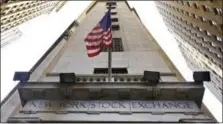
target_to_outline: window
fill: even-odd
[[[196,3],[193,4],[194,8],[196,8],[197,10],[198,7]]]
[[[209,21],[211,25],[215,25],[216,27],[217,23],[214,21],[210,21],[212,20]]]
[[[213,8],[213,11],[215,15],[222,15],[222,10],[218,8]]]
[[[111,6],[111,9],[115,9],[116,7],[115,6]],[[107,6],[107,9],[109,9],[109,6]]]
[[[220,8],[216,8],[217,11],[219,15],[222,15],[222,10]]]
[[[207,58],[210,58],[205,54],[203,55]]]
[[[112,52],[123,52],[124,50],[123,44],[121,38],[112,38]],[[105,47],[103,47],[102,52],[106,52],[109,50]]]
[[[202,20],[205,22],[207,22],[207,19],[203,17],[202,16]]]
[[[112,30],[119,30],[120,29],[119,25],[112,25]]]
[[[170,8],[172,8],[172,6],[170,5],[167,6]]]
[[[128,74],[127,68],[112,68],[112,74]],[[95,68],[94,70],[94,74],[108,74],[108,68]]]
[[[183,5],[183,1],[178,1],[179,3]]]
[[[218,46],[215,44],[216,43],[211,42],[211,45],[214,47]]]
[[[67,40],[69,39],[69,35],[70,36],[68,31],[67,30],[64,34],[64,39]]]
[[[207,31],[207,35],[211,36],[211,33]]]
[[[199,31],[205,31],[201,28],[199,28]]]
[[[118,13],[116,12],[111,12],[111,15],[116,15]]]
[[[110,6],[114,5],[113,6],[117,5],[117,3],[112,1],[110,2],[106,2],[106,5],[108,6],[112,5]]]
[[[196,20],[197,19],[197,15],[193,14],[193,16]]]
[[[185,12],[181,9],[179,10],[183,13]]]
[[[189,16],[192,16],[192,13],[189,13]]]
[[[217,40],[220,41],[222,41],[222,38],[217,36]]]
[[[205,11],[209,11],[208,7],[203,5],[202,4],[202,9]]]
[[[207,42],[209,41],[205,38],[202,39],[206,42]],[[211,43],[211,42],[210,41],[210,43]]]
[[[111,18],[111,21],[114,22],[118,22],[118,18]]]
[[[222,55],[221,54],[217,54],[218,59],[219,58],[222,58]]]

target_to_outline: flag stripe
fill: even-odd
[[[107,46],[106,47],[111,45],[112,44],[112,40],[108,40],[110,41],[103,43]]]
[[[89,36],[102,35],[104,31],[102,30],[103,31],[91,32],[87,35]]]
[[[97,40],[97,39],[101,40],[99,39],[103,37],[102,33],[101,35],[88,36],[86,40],[89,40],[89,42],[93,42],[90,40]]]
[[[93,36],[89,36],[84,40],[87,42],[97,42],[103,39],[105,39],[107,41],[108,39],[109,41],[112,36],[111,32],[110,30],[110,34],[109,32],[106,36],[100,35]]]
[[[88,52],[87,52],[89,57],[93,57],[98,55],[101,51],[102,48],[98,49],[100,50],[97,49],[97,51],[91,52],[90,51],[89,49]]]
[[[86,46],[97,46],[101,44],[102,42],[102,40],[97,41],[99,42],[86,42]]]
[[[104,37],[104,42],[106,42],[112,40],[112,35],[111,33],[109,37]]]
[[[97,42],[97,40],[100,40],[103,34],[104,37],[109,37],[107,36],[111,35],[111,30],[107,31],[104,32],[103,30],[103,32],[93,33],[92,32],[90,33],[89,34],[85,40],[85,41],[93,42]],[[94,41],[92,41],[92,40],[93,40]]]
[[[102,47],[103,47],[103,42],[102,42],[98,45],[87,45],[86,48],[87,46],[87,50],[91,50],[96,49]]]
[[[97,30],[101,29],[100,25],[98,24],[91,30]]]
[[[85,39],[85,42],[93,43],[91,42],[97,42],[103,39],[103,34],[101,37],[93,38],[94,39],[89,38]]]
[[[104,31],[103,34],[103,35],[107,35],[111,33],[111,28],[109,28],[108,31]]]

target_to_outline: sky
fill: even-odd
[[[54,12],[48,14],[44,14],[22,24],[19,27],[23,34],[22,37],[6,46],[1,49],[1,102],[5,97],[14,87],[18,82],[12,81],[13,76],[15,71],[29,71],[32,67],[40,58],[45,52],[55,41],[59,37],[69,24],[81,14],[91,2],[89,1],[69,1],[58,13]],[[130,6],[135,8],[139,15],[142,22],[145,26],[150,32],[156,40],[161,47],[166,53],[170,59],[178,69],[187,81],[193,81],[192,75],[192,71],[188,67],[180,51],[174,38],[168,31],[162,19],[157,10],[153,1],[129,1]],[[206,88],[205,93],[203,100],[204,103],[211,111],[218,121],[222,121],[222,105],[212,93]]]

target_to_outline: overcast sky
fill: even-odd
[[[78,17],[83,10],[89,5],[90,1],[70,1],[57,13],[45,14],[38,17],[21,25],[19,28],[23,33],[22,37],[16,41],[6,46],[1,49],[1,101],[17,83],[12,81],[13,76],[15,71],[29,71],[36,62],[55,41],[64,30],[74,19]],[[179,50],[176,42],[172,35],[169,33],[162,19],[157,10],[153,1],[130,1],[130,6],[135,7],[143,23],[147,28],[156,40],[185,78],[186,80],[191,81],[193,80],[191,70],[187,66],[185,61],[180,51]],[[222,121],[222,105],[210,91],[206,89],[203,101],[211,111],[218,121]]]

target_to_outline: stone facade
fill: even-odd
[[[162,1],[156,2],[157,7],[165,22],[169,30],[174,36],[177,41],[182,52],[190,68],[194,71],[210,71],[211,75],[211,82],[206,82],[205,84],[216,97],[222,102],[222,59],[223,47],[222,42],[223,44],[222,37],[222,22],[223,24],[222,15],[222,0],[211,0],[209,1]]]
[[[124,48],[124,52],[112,52],[112,65],[114,68],[119,67],[127,68],[129,74],[142,74],[144,70],[158,71],[163,72],[167,72],[171,73],[175,69],[173,65],[167,65],[166,63],[167,59],[163,57],[165,54],[155,41],[152,36],[148,32],[135,13],[127,6],[125,2],[118,2],[117,9],[111,10],[117,12],[117,14],[112,16],[112,18],[117,18],[119,21],[112,24],[120,26],[120,30],[113,31],[113,38],[121,38]],[[106,5],[102,2],[97,2],[88,14],[77,29],[75,34],[67,44],[65,51],[61,54],[60,58],[56,63],[54,67],[49,70],[45,70],[48,72],[74,72],[78,74],[93,74],[95,68],[107,68],[107,52],[103,52],[97,57],[89,59],[86,53],[86,48],[85,44],[83,40],[87,34],[99,21],[106,12]],[[58,78],[42,76],[38,81],[58,81]],[[167,78],[163,81],[176,81],[179,79],[172,77]],[[184,80],[181,75],[177,72],[177,77],[181,77],[180,81]],[[78,58],[78,60],[75,59]]]
[[[135,10],[130,8],[127,1],[119,1],[113,2],[112,19],[117,20],[111,24],[117,28],[113,28],[113,38],[117,38],[121,39],[124,49],[117,52],[112,52],[112,69],[119,69],[116,74],[112,74],[112,82],[107,82],[107,74],[95,74],[95,70],[107,69],[108,52],[102,52],[97,57],[91,58],[87,58],[86,47],[83,39],[88,33],[99,21],[104,15],[107,10],[107,1],[97,1],[90,5],[88,10],[82,13],[80,25],[76,28],[71,28],[67,30],[66,38],[53,47],[52,51],[47,54],[31,72],[29,83],[19,84],[16,91],[3,105],[1,109],[3,121],[12,122],[67,122],[158,122],[184,122],[196,120],[197,121],[213,121],[201,112],[201,107],[204,88],[202,83],[194,82],[186,82],[179,72],[174,66],[139,19]],[[155,86],[151,84],[154,82],[147,82],[142,78],[144,70],[153,71],[159,71],[161,76],[159,83]],[[59,79],[59,73],[69,73],[75,73],[75,83],[69,85],[61,83]],[[17,101],[16,106],[10,107]],[[20,100],[21,104],[17,102]],[[126,71],[121,71],[123,69]]]

